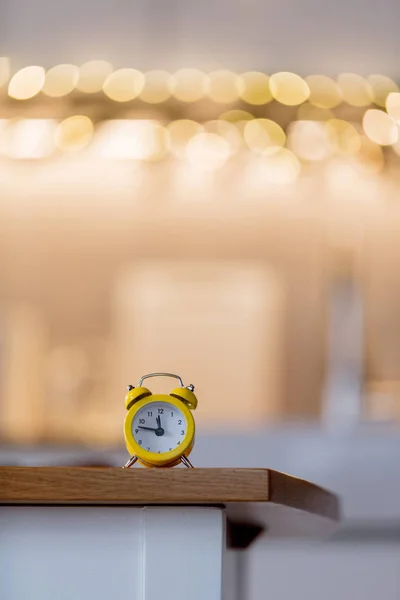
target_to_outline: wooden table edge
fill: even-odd
[[[117,467],[18,467],[2,466],[0,470],[0,505],[100,505],[106,506],[165,505],[213,505],[224,506],[241,503],[271,503],[321,516],[333,521],[339,521],[340,511],[338,498],[330,492],[310,482],[274,470],[258,468],[246,469],[242,468],[148,469],[134,468],[127,470]]]

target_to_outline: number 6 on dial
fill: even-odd
[[[140,380],[138,387],[128,385],[128,393],[125,398],[125,405],[128,411],[124,425],[124,433],[126,446],[131,456],[124,468],[130,467],[137,461],[147,467],[173,467],[181,462],[188,467],[192,467],[188,457],[193,448],[195,433],[195,424],[192,412],[197,406],[197,399],[194,393],[194,385],[184,386],[179,376],[167,373],[156,373],[143,376]],[[179,380],[180,387],[173,389],[170,394],[154,394],[142,385],[144,378],[163,376],[173,377]]]

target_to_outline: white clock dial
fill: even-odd
[[[185,438],[187,430],[187,422],[182,412],[173,405],[166,402],[157,401],[150,402],[144,406],[136,413],[132,423],[132,433],[135,441],[147,451],[160,454],[174,450],[182,443]]]

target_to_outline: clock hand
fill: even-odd
[[[163,436],[165,433],[164,429],[162,427],[161,422],[161,418],[162,417],[158,416],[156,418],[157,423],[157,427],[156,434],[158,436]]]
[[[158,436],[162,436],[166,433],[165,432],[163,428],[156,427],[158,428],[153,428],[142,426],[138,426],[139,429],[151,431],[156,432],[154,433]]]
[[[158,431],[158,428],[153,428],[142,426],[138,426],[139,429],[147,430],[152,431]]]

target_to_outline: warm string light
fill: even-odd
[[[170,123],[166,128],[169,136],[170,144],[170,150],[173,155],[179,159],[184,159],[187,145],[191,139],[204,131],[204,127],[200,124],[194,121],[185,119],[181,119]]]
[[[103,88],[105,95],[116,102],[128,102],[138,97],[144,88],[145,78],[143,74],[135,69],[127,68],[123,68],[115,71],[108,76],[104,83]]]
[[[338,84],[330,78],[322,75],[312,75],[305,78],[307,84],[310,91],[309,96],[309,101],[311,105],[320,109],[332,109],[339,105],[343,100],[341,90]]]
[[[352,106],[359,107],[365,107],[370,105],[373,101],[373,93],[372,88],[369,82],[359,75],[352,73],[343,73],[338,76],[338,83],[343,100]]]
[[[239,97],[239,78],[235,73],[225,70],[217,70],[209,74],[207,82],[207,96],[214,102],[220,104],[231,104],[237,101]]]
[[[229,158],[230,154],[229,144],[219,135],[212,133],[199,133],[189,140],[186,150],[186,157],[189,163],[196,167],[206,171],[214,170],[223,166]]]
[[[93,136],[94,129],[92,121],[88,117],[81,115],[75,115],[64,120],[59,124],[55,133],[55,142],[57,147],[61,150],[69,152],[75,152],[83,149],[89,144]]]
[[[302,164],[325,161],[335,157],[356,157],[372,171],[379,171],[383,166],[382,145],[393,146],[394,153],[398,154],[398,127],[384,111],[372,109],[366,113],[363,124],[364,133],[356,126],[339,119],[330,119],[326,121],[296,121],[290,124],[286,132],[274,121],[266,119],[248,119],[244,121],[232,122],[221,119],[201,123],[183,119],[164,124],[155,120],[123,119],[110,120],[95,124],[86,115],[75,115],[60,121],[45,119],[0,119],[0,155],[15,159],[38,159],[48,157],[55,153],[75,153],[87,148],[98,157],[116,160],[157,161],[169,155],[194,167],[207,171],[219,169],[237,155],[249,154],[257,161],[261,170],[273,168],[286,173],[289,169],[286,165],[290,162],[290,173],[299,173]],[[274,175],[262,175],[272,183]]]
[[[60,64],[47,71],[42,89],[42,93],[53,98],[59,98],[68,95],[75,89],[79,79],[79,68],[71,64]]]
[[[387,97],[392,93],[399,92],[399,87],[393,80],[388,77],[380,75],[370,75],[368,78],[368,82],[371,87],[372,96],[374,104],[385,109]]]
[[[334,119],[328,120],[327,125],[333,133],[336,147],[336,152],[339,156],[350,157],[355,156],[360,151],[361,145],[360,136],[356,127],[352,124],[345,121],[345,120],[332,118]]]
[[[87,94],[94,94],[102,91],[107,78],[113,73],[113,65],[107,61],[101,60],[93,60],[85,63],[79,68],[79,76],[76,88],[79,92]]]
[[[169,82],[169,88],[173,97],[182,102],[188,103],[195,102],[204,98],[206,94],[209,84],[209,77],[201,71],[197,69],[182,69],[171,75]]]
[[[276,100],[282,104],[290,106],[298,105],[306,101],[310,94],[310,90],[308,84],[298,75],[288,72],[274,73],[270,78],[270,86],[272,95]]]
[[[268,75],[257,70],[239,74],[222,69],[207,73],[195,68],[185,68],[172,73],[156,69],[145,73],[132,68],[115,68],[108,61],[92,60],[81,65],[59,64],[47,70],[37,65],[25,67],[12,74],[8,57],[0,57],[0,89],[14,101],[22,103],[33,99],[37,103],[40,93],[54,101],[73,94],[84,95],[96,94],[96,103],[105,98],[118,106],[135,101],[155,105],[167,102],[179,102],[185,105],[201,102],[214,104],[219,116],[203,123],[185,118],[166,124],[161,120],[113,118],[97,125],[87,115],[72,115],[60,122],[50,119],[1,119],[0,138],[0,154],[14,159],[45,158],[56,152],[76,152],[90,146],[98,155],[112,159],[147,161],[159,160],[169,155],[204,170],[214,170],[221,167],[238,153],[247,152],[259,161],[259,167],[264,174],[265,166],[288,173],[287,164],[291,164],[291,173],[298,173],[298,165],[330,160],[335,157],[356,157],[374,170],[382,169],[384,157],[382,147],[392,147],[394,154],[399,156],[400,94],[398,85],[388,77],[376,74],[365,78],[353,73],[342,73],[336,80],[321,74],[302,77],[292,72],[281,72]],[[296,108],[284,130],[272,117],[277,104]],[[344,112],[339,107],[345,104],[361,109],[356,123],[337,118]]]
[[[239,74],[223,69],[206,73],[196,68],[184,68],[172,73],[156,70],[144,73],[132,68],[122,68],[114,69],[112,64],[104,60],[91,60],[80,66],[66,64],[53,66],[46,73],[43,67],[35,66],[22,68],[11,77],[10,59],[0,56],[0,88],[9,83],[9,96],[16,99],[27,100],[41,92],[54,98],[69,94],[73,91],[86,94],[94,94],[101,92],[116,102],[128,102],[138,98],[150,104],[156,104],[168,101],[171,97],[185,103],[192,103],[207,98],[218,104],[233,104],[240,100],[252,106],[268,105],[272,100],[287,106],[300,105],[308,100],[311,105],[323,109],[332,109],[344,102],[356,107],[365,107],[373,104],[384,109],[388,95],[399,92],[399,86],[390,78],[376,73],[365,78],[355,73],[341,73],[336,80],[324,75],[309,75],[304,78],[292,72],[280,72],[269,75],[258,71],[250,71]]]
[[[298,121],[291,124],[288,131],[288,146],[294,153],[299,158],[306,161],[318,161],[325,160],[333,156],[335,149],[335,139],[334,132],[325,122],[315,121]]]
[[[168,72],[160,70],[155,70],[145,73],[144,81],[144,85],[139,97],[143,101],[149,104],[157,104],[165,102],[171,97],[170,80],[170,76]]]
[[[396,124],[387,113],[381,110],[371,109],[366,111],[363,118],[363,126],[365,133],[370,140],[381,146],[386,146],[394,144],[398,141],[398,128]]]
[[[386,109],[388,114],[393,120],[395,122],[400,126],[400,93],[390,93],[386,100]]]
[[[286,136],[282,128],[276,123],[267,119],[255,119],[247,122],[244,128],[243,135],[247,145],[254,153],[266,155],[275,153],[284,146],[286,140]]]
[[[142,120],[112,120],[101,124],[94,146],[94,151],[98,156],[110,159],[121,160],[151,161],[161,159],[166,153],[168,149],[168,131],[157,122]]]
[[[260,72],[248,72],[242,74],[239,78],[237,82],[240,98],[247,103],[251,105],[263,105],[269,103],[272,99],[272,95],[270,87],[268,75]]]
[[[17,159],[43,159],[53,154],[55,147],[55,134],[57,123],[49,119],[29,119],[20,118],[8,120],[0,130],[0,154],[8,158]]]
[[[45,71],[43,67],[39,66],[29,66],[20,70],[12,76],[8,86],[8,93],[11,98],[18,100],[27,100],[33,98],[42,90],[45,80]]]
[[[243,138],[238,128],[233,124],[225,120],[216,119],[218,120],[212,120],[204,123],[204,129],[209,133],[215,134],[225,140],[228,145],[230,156],[234,156],[244,146],[243,142]]]

